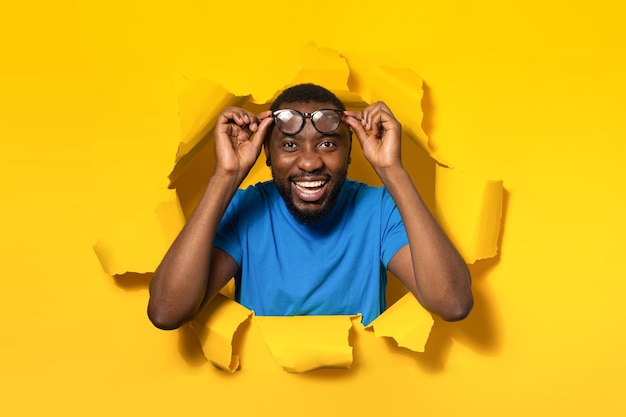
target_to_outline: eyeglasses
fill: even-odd
[[[334,132],[338,128],[344,111],[335,109],[322,109],[309,113],[303,113],[299,111],[291,109],[281,109],[273,112],[272,115],[275,120],[276,125],[279,130],[285,134],[290,135],[295,135],[303,129],[306,119],[309,118],[313,126],[318,132],[326,134]]]

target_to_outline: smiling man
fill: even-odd
[[[362,111],[346,111],[343,104],[332,92],[314,84],[301,84],[285,90],[274,102],[269,111],[256,115],[240,108],[228,107],[220,115],[215,131],[216,167],[201,201],[155,272],[150,288],[149,316],[156,327],[171,330],[193,319],[207,302],[234,276],[237,301],[261,315],[363,315],[363,323],[368,324],[385,309],[385,289],[388,270],[394,273],[427,309],[446,320],[459,320],[467,316],[473,304],[469,273],[464,262],[431,215],[401,162],[401,126],[385,103],[377,102]],[[384,187],[373,187],[347,178],[353,130],[366,158],[383,182]],[[263,149],[274,180],[256,184],[243,191],[239,188]]]
[[[267,165],[271,167],[274,183],[292,215],[301,223],[312,225],[318,222],[330,212],[336,202],[347,175],[348,166],[350,162],[351,136],[348,125],[341,123],[344,109],[340,102],[327,104],[325,109],[320,109],[320,102],[285,102],[278,109],[275,104],[272,108],[277,129],[273,129],[265,147],[267,159]],[[310,126],[306,122],[307,118],[311,121]]]

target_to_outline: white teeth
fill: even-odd
[[[299,182],[296,182],[296,185],[301,188],[317,188],[323,186],[325,182],[323,181],[303,181]]]

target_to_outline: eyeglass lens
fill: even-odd
[[[303,128],[306,118],[310,118],[315,129],[322,133],[330,133],[338,128],[340,121],[339,111],[331,109],[323,109],[310,113],[302,113],[298,111],[289,109],[275,111],[274,114],[277,126],[284,134],[296,134]]]

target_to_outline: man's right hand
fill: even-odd
[[[256,115],[244,109],[236,107],[228,107],[219,115],[215,131],[216,174],[235,175],[240,182],[245,178],[260,154],[267,130],[273,119],[269,110]]]

